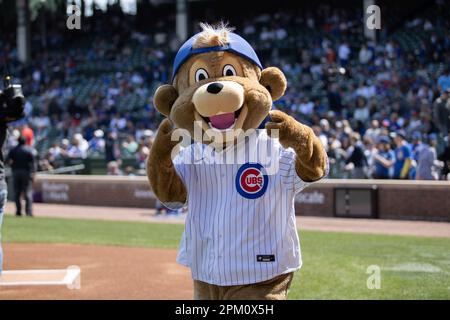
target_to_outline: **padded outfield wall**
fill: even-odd
[[[301,215],[331,217],[359,217],[370,218],[450,221],[450,182],[434,181],[362,180],[342,180],[328,179],[312,185],[298,195],[296,201],[296,214]],[[155,197],[149,186],[146,177],[131,177],[67,175],[38,175],[35,180],[34,187],[34,198],[36,202],[67,204],[150,208],[155,206]]]

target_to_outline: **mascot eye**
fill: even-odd
[[[197,70],[195,74],[195,81],[198,82],[209,78],[209,76],[206,70],[202,68],[201,68]]]
[[[228,64],[223,67],[223,76],[236,76],[236,71],[234,67],[232,65]]]

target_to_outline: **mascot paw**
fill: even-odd
[[[281,145],[285,148],[292,148],[298,152],[305,152],[309,153],[312,148],[312,141],[314,137],[313,131],[307,126],[303,125],[287,114],[278,110],[274,110],[269,113],[271,118],[271,122],[267,122],[265,127],[269,136],[273,138],[279,138]],[[277,135],[277,131],[274,130],[278,130],[278,136]]]
[[[170,152],[179,142],[179,140],[175,139],[172,138],[172,134],[174,130],[174,127],[171,121],[167,118],[161,122],[161,123],[158,129],[153,146],[153,148],[159,148],[159,152]]]
[[[269,112],[270,117],[271,121],[266,123],[265,127],[269,136],[273,138],[279,138],[281,145],[286,148],[291,147],[290,142],[292,122],[297,122],[291,117],[282,111],[274,110]]]

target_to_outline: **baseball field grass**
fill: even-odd
[[[303,261],[303,267],[296,275],[289,294],[289,299],[450,299],[450,242],[448,238],[434,238],[323,232],[300,231]],[[6,215],[3,228],[3,241],[19,243],[69,243],[148,247],[176,249],[183,229],[182,225],[174,224],[81,220],[54,218],[17,218]],[[380,268],[380,288],[369,289],[367,285],[368,279],[373,273],[366,272]],[[375,283],[369,280],[369,284]]]

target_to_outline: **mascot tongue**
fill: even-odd
[[[222,114],[209,117],[210,122],[213,127],[221,130],[226,129],[232,126],[235,120],[235,116],[234,113],[224,113],[226,114]]]

